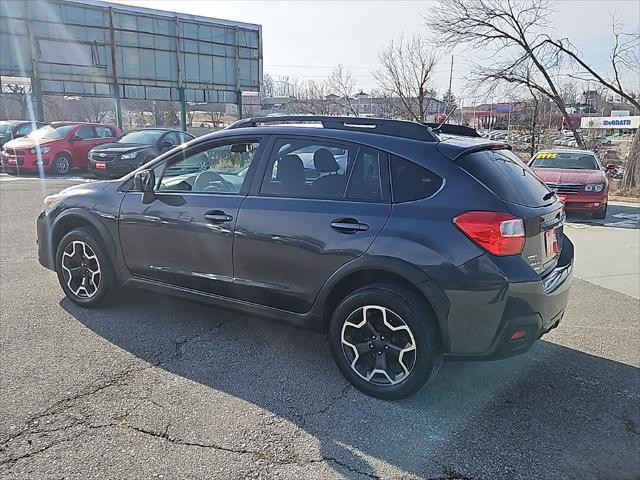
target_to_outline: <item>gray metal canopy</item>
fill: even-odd
[[[260,25],[175,13],[92,0],[1,0],[0,5],[0,76],[30,77],[39,120],[43,120],[42,94],[112,97],[116,100],[116,117],[120,116],[119,99],[173,100],[182,102],[183,117],[186,117],[186,102],[211,103],[236,103],[241,107],[241,91],[259,91],[262,78],[262,37]]]

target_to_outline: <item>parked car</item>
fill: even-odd
[[[20,120],[6,120],[4,121],[0,121],[0,148],[6,143],[14,139],[23,137],[35,130],[42,127],[45,123]]]
[[[529,165],[550,189],[558,193],[565,202],[565,210],[569,213],[585,213],[592,214],[594,218],[602,219],[606,217],[608,202],[608,182],[606,171],[615,169],[615,165],[608,165],[605,169],[601,164],[597,156],[590,151],[575,149],[553,149],[537,152],[530,161]]]
[[[456,125],[458,136],[446,125],[436,129],[412,122],[342,117],[283,116],[242,120],[228,128],[199,138],[163,154],[123,178],[74,186],[47,197],[37,223],[39,261],[57,274],[62,289],[71,301],[88,309],[106,304],[123,288],[141,287],[226,307],[327,334],[332,354],[344,377],[366,394],[387,399],[405,398],[426,384],[438,372],[442,359],[487,360],[521,354],[561,321],[567,304],[573,265],[573,245],[563,232],[563,204],[506,145],[480,139],[474,130]],[[303,157],[313,151],[314,175],[306,175]],[[319,125],[285,125],[305,121]],[[337,156],[345,158],[347,168],[342,168]]]
[[[52,172],[60,175],[69,173],[72,168],[86,169],[88,151],[95,146],[103,143],[110,142],[121,133],[116,126],[94,123],[66,122],[54,122],[35,131],[24,137],[16,139],[6,143],[3,147],[4,166],[22,171],[39,171]]]
[[[114,142],[100,145],[89,152],[89,165],[88,170],[98,177],[121,176],[132,171],[160,154],[169,150],[176,146],[186,142],[196,137],[188,133],[178,130],[159,128],[146,128],[129,131]]]

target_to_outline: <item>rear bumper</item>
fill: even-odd
[[[557,326],[562,319],[568,302],[573,273],[574,249],[570,240],[565,236],[561,255],[556,267],[542,279],[519,258],[511,257],[495,257],[484,255],[465,264],[461,269],[438,282],[448,297],[451,304],[448,320],[450,343],[451,348],[444,356],[451,360],[493,360],[517,355],[528,351],[540,337]],[[518,338],[512,340],[514,333]]]

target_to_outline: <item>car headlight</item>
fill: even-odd
[[[41,146],[39,147],[35,147],[29,150],[30,153],[32,154],[36,154],[40,153],[41,154],[45,154],[49,152],[50,151],[50,147],[48,146]]]
[[[596,192],[600,192],[603,190],[604,186],[603,184],[588,184],[586,185],[585,186],[585,190],[586,192],[590,192],[594,191]]]
[[[138,152],[136,151],[134,152],[123,154],[121,155],[121,159],[127,160],[130,159],[135,159],[138,154]]]

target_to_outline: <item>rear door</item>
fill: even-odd
[[[555,267],[562,247],[564,215],[563,206],[557,197],[535,174],[531,169],[509,150],[486,150],[465,155],[458,159],[456,163],[491,190],[501,199],[510,213],[524,220],[526,240],[522,255],[529,265],[539,274],[543,274]]]
[[[299,313],[308,311],[321,287],[337,269],[366,251],[382,228],[390,212],[390,202],[387,155],[373,149],[315,138],[275,138],[270,155],[262,162],[250,193],[242,204],[236,225],[234,248],[235,293],[241,298],[252,302]]]
[[[112,127],[104,126],[96,126],[95,128],[96,134],[96,138],[93,143],[93,147],[92,148],[98,145],[113,142],[115,139],[115,131]]]

